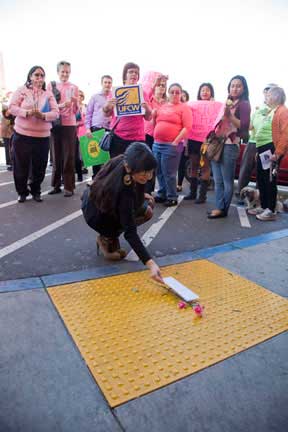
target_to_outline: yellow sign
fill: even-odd
[[[120,117],[132,115],[143,115],[145,112],[142,106],[142,102],[144,101],[142,92],[142,88],[139,84],[134,86],[126,86],[118,87],[114,89],[114,96],[116,100],[115,113],[116,117]]]
[[[98,156],[100,152],[100,147],[98,142],[94,140],[91,140],[88,145],[88,149],[87,150],[89,155],[93,158],[99,157]]]

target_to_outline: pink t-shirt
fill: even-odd
[[[137,115],[139,116],[131,115],[133,116],[121,117],[119,122],[114,130],[115,134],[121,138],[125,140],[143,141],[145,140],[144,127],[144,115]],[[111,124],[111,129],[118,118],[114,117]]]
[[[59,104],[60,105],[69,100],[72,96],[78,99],[79,97],[79,91],[77,86],[69,82],[57,82],[56,85],[57,89],[60,91],[61,97]],[[79,109],[79,104],[74,102],[68,107],[60,108],[61,125],[66,126],[76,126],[76,114]],[[50,82],[47,87],[49,90],[53,90]]]
[[[149,120],[149,121],[144,119],[144,130],[145,134],[152,136],[154,135],[154,129],[153,120]],[[157,109],[161,107],[165,102],[159,102],[152,96],[151,100],[150,101],[150,106],[152,109]]]
[[[187,128],[186,138],[189,133],[192,125],[192,116],[191,109],[187,105],[183,103],[175,104],[170,103],[166,103],[160,107],[157,111],[156,121],[156,125],[154,131],[154,138],[155,142],[160,143],[172,143],[177,136],[183,128]]]

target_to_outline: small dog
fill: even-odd
[[[240,195],[240,199],[245,202],[244,203],[247,210],[259,207],[261,207],[259,190],[249,187],[245,187],[241,190]],[[276,212],[281,214],[284,210],[283,204],[281,201],[277,200],[276,207]]]
[[[260,207],[260,198],[259,191],[260,190],[249,187],[245,187],[241,190],[240,195],[240,199],[244,202],[246,209],[250,209],[258,207]]]

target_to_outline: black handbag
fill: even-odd
[[[120,118],[119,117],[111,130],[106,132],[105,133],[101,139],[99,143],[100,148],[105,151],[109,153],[110,149],[113,139],[114,133],[114,131],[120,120]]]
[[[61,95],[60,91],[58,90],[56,85],[56,81],[51,81],[52,92],[56,100],[57,104],[59,104],[60,103]],[[61,115],[59,115],[59,116],[56,120],[52,121],[52,129],[55,131],[60,125],[61,127]]]

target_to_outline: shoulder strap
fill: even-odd
[[[114,125],[111,129],[111,132],[114,132],[115,129],[119,122],[120,122],[121,118],[120,116],[116,121]]]

